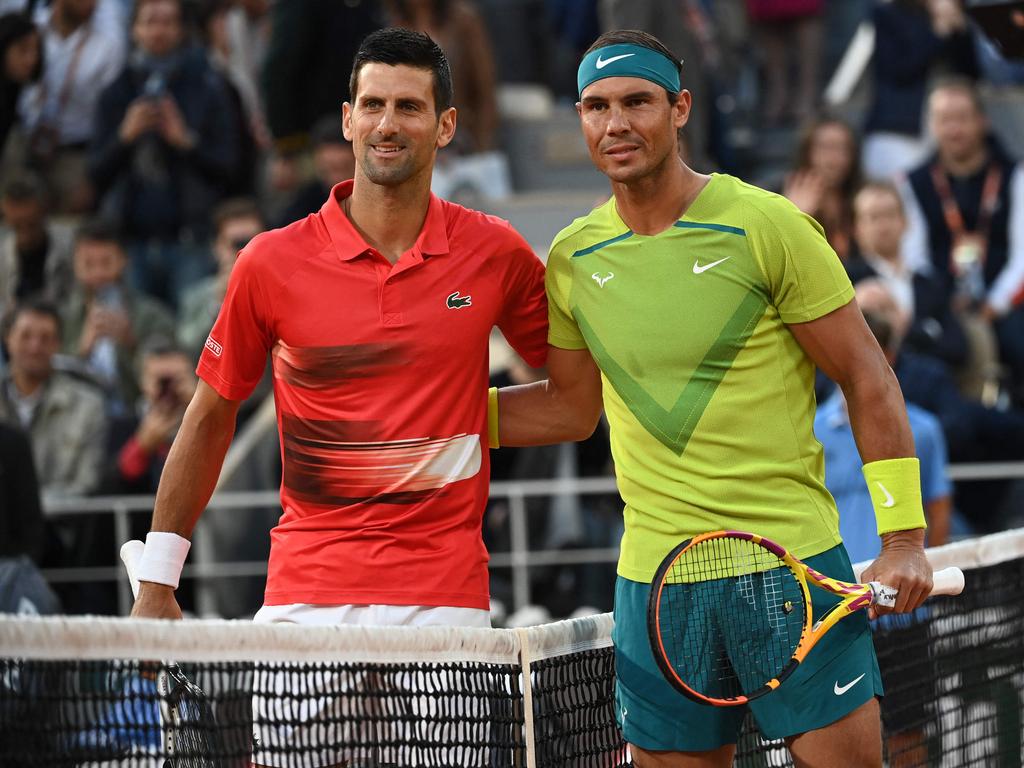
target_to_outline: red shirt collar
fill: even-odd
[[[341,201],[352,194],[354,181],[348,180],[335,185],[332,189],[329,197],[320,210],[320,214],[329,234],[337,254],[343,261],[349,261],[368,252],[371,248],[345,214],[341,206]],[[431,256],[444,255],[450,253],[445,214],[441,200],[431,193],[427,212],[424,223],[415,243],[410,251],[414,258],[421,259]]]

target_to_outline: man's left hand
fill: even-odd
[[[892,612],[903,613],[912,611],[919,607],[930,594],[932,587],[932,568],[924,552],[924,528],[882,534],[882,550],[877,559],[861,574],[860,581],[864,583],[874,581],[898,590],[895,608],[891,608],[875,605],[869,609],[869,618],[873,619],[882,614]]]

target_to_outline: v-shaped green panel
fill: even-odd
[[[574,316],[593,356],[604,374],[637,419],[654,437],[678,455],[682,454],[703,413],[732,362],[749,338],[768,305],[759,293],[751,292],[741,302],[705,355],[702,362],[686,384],[671,410],[666,410],[613,358],[579,308],[573,310]]]

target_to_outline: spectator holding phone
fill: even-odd
[[[124,414],[138,396],[135,368],[135,352],[155,338],[174,339],[174,322],[169,312],[158,302],[132,289],[123,279],[127,263],[127,255],[116,228],[109,222],[97,219],[83,224],[76,234],[73,256],[75,284],[63,308],[65,353],[77,357],[107,391],[113,416]]]
[[[209,215],[237,168],[238,154],[236,116],[220,76],[211,67],[203,50],[187,43],[183,0],[140,0],[135,5],[130,34],[135,47],[123,71],[102,94],[90,155],[90,173],[101,195],[101,213],[118,221],[127,238],[130,261],[130,280],[134,286],[176,307],[184,290],[212,271],[205,245],[210,233]]]
[[[171,342],[158,338],[141,350],[139,357],[139,380],[141,396],[133,413],[115,422],[112,428],[113,460],[108,470],[105,484],[107,492],[148,494],[155,493],[166,457],[183,418],[186,406],[194,394],[197,382],[190,356]]]

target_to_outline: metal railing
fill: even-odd
[[[618,547],[580,549],[531,550],[527,499],[537,498],[618,494],[614,477],[551,480],[492,482],[490,488],[490,500],[508,500],[510,533],[510,551],[490,553],[491,568],[510,568],[512,575],[513,611],[531,603],[530,569],[543,566],[612,563],[618,559]],[[200,545],[211,514],[223,514],[230,510],[280,508],[279,492],[275,491],[219,492],[214,495],[196,528],[190,562],[183,571],[183,578],[195,579],[197,612],[203,615],[214,613],[211,583],[214,579],[266,576],[266,560],[218,561],[211,547]],[[132,514],[152,511],[154,496],[108,496],[63,500],[46,504],[47,517],[70,517],[87,514],[109,513],[113,515],[115,540],[112,545],[115,555],[121,544],[130,538]],[[116,581],[118,585],[118,603],[121,614],[128,614],[132,601],[130,588],[123,568],[114,566],[45,569],[42,574],[51,582]],[[967,481],[1024,478],[1024,462],[951,465],[947,470],[953,481]]]

